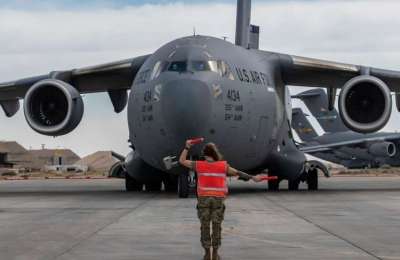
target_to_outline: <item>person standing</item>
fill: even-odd
[[[236,176],[245,181],[252,180],[256,182],[260,182],[261,178],[257,176],[253,176],[230,167],[228,163],[224,160],[217,147],[214,143],[207,143],[203,149],[204,161],[195,161],[187,160],[188,153],[193,143],[189,140],[186,142],[185,147],[180,156],[179,161],[181,165],[195,171],[197,175],[197,193],[198,197],[197,210],[198,215],[201,225],[201,242],[202,246],[205,250],[204,260],[219,260],[220,258],[218,251],[221,245],[221,241],[222,223],[224,219],[225,207],[225,199],[228,193],[227,181],[227,177]],[[212,235],[211,232],[210,223],[212,226]]]

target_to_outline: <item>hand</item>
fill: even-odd
[[[185,144],[185,147],[190,149],[192,146],[191,140],[187,140]]]
[[[258,176],[254,176],[253,175],[252,180],[257,183],[262,181],[261,176],[257,175]]]
[[[242,177],[240,177],[237,179],[245,182],[248,182],[250,180]]]

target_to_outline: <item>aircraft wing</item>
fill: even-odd
[[[345,146],[349,147],[350,146],[354,147],[355,146],[362,146],[368,143],[378,142],[385,141],[400,141],[400,134],[394,133],[396,134],[391,134],[383,135],[375,137],[369,137],[362,139],[358,139],[346,141],[320,145],[312,145],[302,144],[299,148],[302,152],[311,154],[321,152],[325,152],[340,148]]]
[[[121,90],[125,91],[130,88],[136,75],[140,68],[150,55],[147,55],[119,61],[90,67],[79,68],[66,71],[58,71],[50,72],[49,74],[37,76],[4,83],[0,83],[0,104],[4,109],[7,116],[13,116],[19,108],[19,99],[23,99],[29,88],[39,81],[47,79],[56,79],[61,80],[70,84],[74,87],[81,93],[108,92],[117,91]]]
[[[351,79],[356,76],[363,75],[369,75],[374,76],[384,81],[393,92],[400,92],[400,71],[395,71],[382,69],[335,62],[316,59],[289,55],[279,54],[279,58],[281,66],[283,81],[288,85],[311,87],[336,88],[341,88]]]

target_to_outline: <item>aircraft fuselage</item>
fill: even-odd
[[[169,43],[159,49],[143,64],[132,86],[128,107],[128,117],[130,138],[135,150],[146,163],[160,170],[165,170],[161,159],[170,155],[179,155],[186,139],[194,137],[204,137],[206,141],[216,143],[227,160],[235,167],[245,170],[254,169],[264,164],[272,149],[276,149],[278,136],[285,119],[284,99],[276,92],[273,66],[269,66],[268,62],[260,58],[257,53],[216,38],[200,36],[194,36],[179,39]],[[192,155],[200,155],[200,146],[194,148]]]

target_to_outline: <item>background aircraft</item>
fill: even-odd
[[[0,84],[0,103],[7,116],[12,117],[19,110],[19,99],[24,99],[24,115],[30,127],[39,133],[51,136],[65,135],[74,130],[81,120],[83,112],[83,103],[81,94],[107,91],[117,113],[128,107],[129,138],[132,150],[121,167],[126,173],[126,190],[160,190],[163,181],[167,190],[178,190],[180,197],[186,197],[188,184],[192,178],[180,167],[167,169],[163,159],[180,153],[185,139],[201,136],[218,144],[226,158],[233,167],[254,173],[267,169],[270,174],[280,176],[278,181],[269,183],[269,188],[275,190],[279,188],[279,180],[288,179],[290,189],[297,189],[300,181],[307,181],[309,189],[318,189],[317,167],[325,170],[318,162],[309,162],[295,144],[291,132],[291,103],[287,85],[314,87],[328,86],[328,105],[332,109],[336,95],[336,90],[341,88],[339,103],[339,111],[344,124],[352,130],[363,133],[378,131],[385,126],[391,115],[391,91],[397,92],[400,81],[399,72],[295,56],[258,50],[259,27],[250,24],[251,1],[238,0],[236,39],[234,44],[224,40],[206,36],[193,36],[181,38],[166,44],[151,54],[97,66],[61,71]],[[195,159],[201,156],[201,145],[191,152],[191,157]]]
[[[296,95],[292,95],[292,98],[296,98],[301,100],[305,104],[308,109],[318,122],[319,124],[326,133],[332,133],[349,131],[349,129],[344,125],[336,108],[330,110],[328,107],[328,98],[326,93],[322,88],[318,88],[306,91],[305,91]]]
[[[325,133],[319,136],[306,116],[300,108],[293,108],[292,126],[302,141],[299,149],[304,152],[324,160],[345,166],[350,169],[361,168],[377,168],[384,165],[396,166],[400,166],[400,156],[398,152],[400,141],[400,134],[394,133],[385,133],[361,134],[350,131],[331,133]]]

